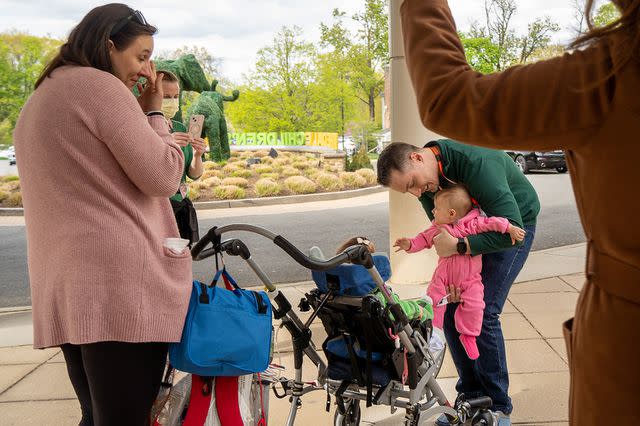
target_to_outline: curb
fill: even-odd
[[[195,210],[204,210],[249,207],[287,204],[304,203],[318,201],[325,201],[343,199],[373,194],[388,191],[388,188],[378,185],[376,186],[344,191],[311,194],[261,198],[254,198],[235,200],[213,201],[194,202]],[[24,208],[5,208],[0,208],[0,216],[24,216]]]

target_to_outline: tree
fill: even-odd
[[[23,33],[13,31],[11,32],[0,33],[0,123],[8,122],[9,132],[3,131],[3,143],[11,142],[6,135],[12,132],[22,107],[34,89],[34,85],[46,64],[50,61],[62,42],[58,40],[45,37],[38,37]]]
[[[229,107],[229,115],[237,127],[245,131],[301,131],[310,130],[314,117],[311,86],[315,77],[315,69],[313,65],[316,54],[313,44],[302,40],[302,29],[294,25],[294,28],[282,27],[269,45],[259,50],[255,70],[246,79],[246,85],[241,88],[244,100]],[[251,122],[240,116],[248,112],[253,119]]]
[[[593,19],[593,23],[598,27],[602,27],[607,25],[613,22],[618,19],[621,15],[619,10],[612,2],[607,2],[598,8],[595,15]]]
[[[358,98],[368,105],[370,121],[375,121],[375,102],[384,87],[384,80],[382,67],[389,62],[388,39],[388,9],[386,0],[365,0],[365,11],[353,16],[353,20],[359,24],[357,35],[360,43],[353,45],[350,54],[353,59],[353,82],[359,93]]]
[[[516,64],[529,62],[534,53],[546,48],[550,44],[552,34],[560,30],[559,26],[548,17],[538,18],[529,24],[526,34],[518,36],[512,27],[512,21],[517,9],[516,0],[485,0],[485,26],[474,23],[469,32],[460,34],[463,46],[469,62],[473,69],[483,73],[498,72]]]

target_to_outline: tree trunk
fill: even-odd
[[[370,121],[374,122],[375,120],[375,93],[374,88],[369,89],[368,103],[369,107]]]

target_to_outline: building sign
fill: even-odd
[[[229,133],[229,139],[230,145],[241,146],[318,146],[330,148],[336,150],[338,149],[338,133],[316,132],[249,132],[247,133]]]

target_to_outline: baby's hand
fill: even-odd
[[[411,246],[411,242],[409,238],[401,237],[403,238],[398,238],[393,245],[393,247],[397,247],[398,248],[394,251],[397,252],[401,250],[407,251],[409,250]]]
[[[510,224],[509,226],[508,233],[509,233],[511,237],[512,245],[514,245],[516,241],[523,241],[525,237],[526,231],[516,226]]]

